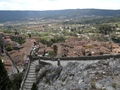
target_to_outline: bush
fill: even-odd
[[[56,56],[55,55],[54,51],[50,51],[48,52],[49,56],[50,57]]]
[[[15,88],[18,90],[19,90],[23,77],[23,73],[15,73],[17,74],[13,74],[11,79],[14,85],[14,89]]]
[[[112,83],[112,87],[116,89],[117,85],[116,83]]]
[[[13,49],[11,45],[7,45],[6,48],[7,51],[12,51]]]
[[[18,43],[21,45],[25,42],[23,39],[18,39]]]
[[[48,38],[41,38],[40,41],[42,43],[48,45],[46,46],[51,46],[52,44],[60,42],[64,42],[65,40],[66,39],[62,36],[57,36],[55,37],[50,39]]]
[[[92,89],[96,89],[96,86],[94,81],[91,82],[91,87]]]
[[[31,90],[38,90],[37,84],[35,83],[33,83]]]

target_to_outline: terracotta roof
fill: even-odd
[[[84,49],[86,54],[91,53],[93,54],[91,55],[100,55],[100,53],[106,54],[110,54],[114,53],[112,51],[112,49],[114,49],[113,51],[115,51],[115,49],[118,54],[119,50],[118,50],[116,50],[120,48],[120,46],[114,43],[110,42],[101,42],[89,40],[84,41],[86,40],[81,40],[75,38],[69,39],[64,43],[56,43],[52,45],[57,45],[58,47],[58,56],[59,56],[61,52],[61,57],[62,55],[65,56],[67,55],[68,58],[68,56],[71,57],[78,56],[82,55],[82,51],[83,53]]]
[[[6,56],[5,56],[1,58],[4,60],[2,61],[6,64],[5,65],[11,66],[12,63],[10,59]]]
[[[17,66],[22,64],[23,62],[24,64],[24,57],[25,55],[29,55],[31,48],[33,45],[35,41],[34,39],[26,39],[26,42],[20,47],[24,47],[19,50],[13,50],[9,52],[8,52],[13,60],[16,64]],[[11,65],[12,64],[8,57],[6,56],[4,56],[3,59],[4,61],[6,66],[4,67],[8,68],[8,65]],[[11,68],[9,66],[9,69],[8,70]]]

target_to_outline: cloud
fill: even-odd
[[[120,1],[118,0],[0,0],[0,10],[48,10],[63,9],[69,9],[84,8],[93,8],[108,9],[120,9],[120,4],[119,6]]]

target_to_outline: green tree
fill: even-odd
[[[22,45],[25,41],[21,38],[19,38],[18,41],[18,43]]]
[[[119,27],[118,24],[115,24],[115,27]]]
[[[38,88],[36,84],[37,83],[33,83],[31,90],[38,90]]]
[[[11,45],[7,45],[6,48],[7,52],[8,51],[14,50],[13,49]]]
[[[62,36],[56,36],[55,38],[51,38],[49,41],[46,39],[40,39],[40,42],[47,45],[47,46],[51,46],[52,44],[60,42],[64,42],[65,40],[66,39]]]
[[[13,90],[12,86],[13,88],[13,85],[7,74],[7,72],[5,68],[3,62],[2,64],[2,60],[0,60],[0,90]]]
[[[14,88],[17,88],[15,89],[19,90],[20,86],[22,81],[23,73],[17,73],[12,75],[12,79],[11,79],[14,84]]]
[[[48,52],[50,57],[56,56],[55,55],[54,51],[50,51]]]
[[[54,45],[53,48],[55,56],[57,55],[58,47],[57,45]]]
[[[102,25],[100,26],[99,27],[99,33],[105,34],[106,35],[111,33],[112,31],[112,27],[109,25]]]

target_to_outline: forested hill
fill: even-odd
[[[39,18],[48,19],[50,18],[59,19],[59,17],[67,18],[68,19],[76,17],[80,18],[78,17],[88,17],[86,16],[90,17],[103,16],[103,17],[114,16],[112,17],[116,16],[120,16],[120,10],[111,10],[95,9],[69,9],[67,10],[57,10],[41,11],[0,11],[0,22],[16,21],[25,20],[31,18]]]

